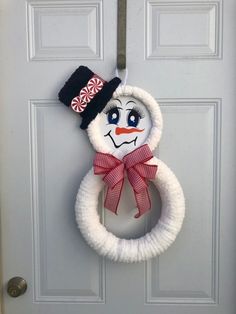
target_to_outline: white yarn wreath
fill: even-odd
[[[153,182],[160,194],[162,204],[161,215],[157,223],[150,232],[139,238],[135,239],[126,239],[120,238],[109,232],[101,222],[97,210],[99,193],[104,189],[104,183],[101,176],[95,175],[92,168],[83,179],[78,192],[75,207],[76,219],[79,228],[83,236],[90,246],[99,254],[107,257],[115,261],[132,263],[143,261],[158,255],[167,249],[175,240],[181,228],[185,213],[185,203],[182,188],[173,172],[160,160],[154,157],[148,163],[158,165],[158,170],[155,178]],[[154,98],[145,91],[137,87],[125,86],[121,86],[113,93],[113,99],[122,96],[131,96],[139,100],[145,105],[149,112],[152,120],[152,127],[149,136],[144,144],[148,144],[152,152],[157,145],[160,139],[162,130],[162,117],[159,106]],[[103,153],[112,153],[109,147],[104,143],[104,139],[99,132],[100,113],[90,124],[87,131],[91,142],[96,150]]]

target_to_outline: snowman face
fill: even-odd
[[[149,135],[152,125],[150,115],[147,109],[142,102],[137,99],[133,97],[125,96],[119,96],[119,97],[111,99],[106,106],[101,114],[100,127],[100,131],[105,141],[107,146],[112,150],[115,156],[121,158],[125,155],[134,150],[145,143]]]

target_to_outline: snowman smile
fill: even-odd
[[[116,148],[118,148],[125,144],[129,144],[134,143],[134,146],[136,146],[136,143],[138,136],[134,137],[136,138],[130,141],[125,141],[118,145],[115,143],[115,141],[111,135],[111,130],[105,135],[104,136],[104,137],[108,137],[107,136],[112,140],[113,144],[115,147]]]

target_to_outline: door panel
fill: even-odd
[[[1,113],[0,117],[1,165],[2,254],[4,295],[3,314],[69,313],[98,314],[122,313],[234,314],[236,289],[235,212],[234,208],[236,183],[235,162],[235,100],[236,67],[235,18],[236,4],[233,0],[223,1],[210,1],[144,0],[128,1],[127,46],[128,84],[141,87],[150,92],[159,101],[164,119],[164,130],[160,145],[154,153],[174,171],[182,185],[186,199],[186,216],[183,227],[176,241],[164,254],[147,262],[130,265],[112,262],[99,256],[86,244],[77,228],[74,215],[74,202],[81,180],[92,166],[94,152],[84,131],[79,129],[80,117],[57,101],[57,94],[67,78],[75,68],[83,63],[107,80],[114,76],[116,57],[116,26],[117,4],[115,0],[2,0],[1,5],[0,33],[1,37]],[[133,196],[128,183],[121,199],[120,213],[117,217],[103,208],[104,195],[100,196],[98,211],[102,221],[108,230],[124,238],[139,237],[151,229],[156,223],[160,215],[161,205],[159,194],[151,184],[152,211],[139,219],[134,219]],[[5,285],[10,278],[18,274],[28,281],[27,293],[16,299],[10,298],[6,293]]]

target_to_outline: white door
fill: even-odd
[[[100,257],[86,244],[76,226],[74,215],[74,202],[80,182],[92,165],[94,152],[84,131],[79,128],[80,121],[77,115],[57,101],[57,94],[67,78],[79,65],[84,64],[107,80],[113,78],[116,59],[116,28],[117,0],[2,0],[0,5],[1,63],[1,111],[0,120],[1,154],[1,205],[3,304],[3,314],[73,314],[77,313],[102,314],[132,313],[145,314],[192,314],[196,313],[213,314],[234,314],[236,306],[236,252],[235,248],[236,158],[235,140],[236,110],[235,102],[236,92],[236,2],[232,0],[187,0],[128,0],[127,47],[128,84],[144,88],[159,100],[164,118],[164,133],[157,153],[162,160],[174,170],[183,187],[186,199],[186,217],[182,230],[175,243],[162,255],[145,263],[129,264],[115,263]],[[152,188],[153,210],[144,218],[127,220],[126,215],[114,216],[99,205],[99,212],[108,229],[123,237],[138,237],[146,232],[156,222],[160,206],[159,199]],[[15,299],[6,294],[6,284],[13,276],[21,276],[28,282],[28,288],[25,294]],[[131,191],[126,191],[127,200]]]

